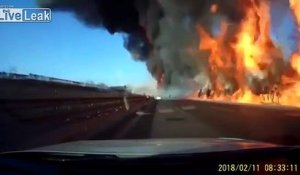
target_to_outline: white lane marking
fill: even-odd
[[[219,139],[226,140],[232,140],[241,141],[245,139],[237,138],[223,137],[219,137]]]
[[[135,113],[139,116],[151,115],[151,113],[146,113],[142,111],[138,111]]]
[[[173,113],[175,111],[172,109],[159,109],[158,112],[161,113],[165,113],[163,114],[168,113]]]
[[[184,110],[195,110],[197,108],[194,106],[181,106],[181,109]]]

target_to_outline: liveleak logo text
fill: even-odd
[[[0,22],[50,22],[51,20],[51,9],[47,8],[0,8]]]

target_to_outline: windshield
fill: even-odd
[[[187,138],[206,139],[230,138],[263,142],[281,145],[300,145],[300,44],[299,40],[300,28],[300,3],[295,0],[286,1],[272,0],[236,0],[232,1],[212,0],[203,1],[193,0],[184,1],[172,0],[89,0],[30,0],[26,1],[12,0],[1,0],[0,5],[0,30],[1,36],[0,61],[0,152],[25,150],[68,142],[85,140],[92,141],[98,140],[182,139]]]

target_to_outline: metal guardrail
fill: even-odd
[[[65,101],[63,102],[81,101],[99,101],[116,100],[123,100],[123,96],[118,96],[120,97],[98,97],[78,98],[79,97],[73,98],[44,98],[26,99],[0,99],[0,103],[7,102],[29,102],[27,103],[36,102],[60,102]],[[127,98],[130,100],[135,99],[146,99],[146,97],[142,96],[131,96],[133,97],[128,96]]]

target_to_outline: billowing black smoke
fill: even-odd
[[[80,20],[90,26],[104,27],[111,33],[119,32],[126,33],[125,46],[136,60],[145,61],[150,72],[165,89],[189,89],[194,86],[198,88],[210,85],[211,76],[208,64],[208,52],[200,52],[198,47],[200,40],[197,28],[198,24],[213,35],[213,30],[222,20],[226,19],[231,26],[231,32],[236,34],[235,23],[240,23],[244,16],[245,7],[248,6],[251,0],[39,0],[40,6],[54,9],[74,12]],[[218,9],[217,13],[212,14],[210,8],[212,4],[218,4]],[[235,86],[233,82],[228,86]]]
[[[44,7],[48,7],[56,10],[71,11],[75,13],[79,19],[85,23],[90,26],[103,27],[107,29],[111,34],[118,32],[123,32],[128,34],[126,38],[125,47],[133,53],[135,53],[136,59],[145,60],[148,58],[151,51],[151,44],[148,40],[145,29],[140,24],[139,16],[139,12],[136,6],[135,0],[70,0],[40,0],[39,2],[40,6]]]

